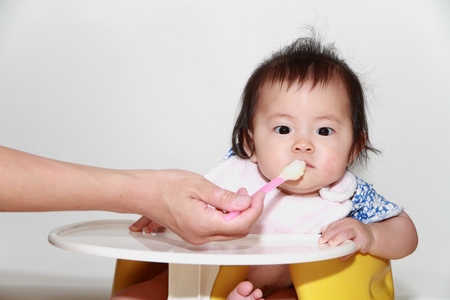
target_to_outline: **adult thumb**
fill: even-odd
[[[213,190],[212,195],[209,200],[203,200],[213,206],[219,209],[226,211],[241,211],[245,210],[250,207],[252,200],[248,194],[245,188],[239,189],[237,193],[222,189],[216,186]]]

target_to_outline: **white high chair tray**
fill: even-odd
[[[192,245],[184,241],[174,233],[168,230],[159,233],[145,234],[141,232],[132,232],[127,228],[135,221],[129,220],[99,220],[70,224],[58,227],[49,233],[49,242],[55,246],[63,249],[81,253],[132,260],[173,263],[178,264],[223,265],[248,265],[289,264],[325,260],[343,256],[355,252],[354,242],[348,241],[339,246],[332,247],[318,243],[318,235],[301,235],[297,234],[281,235],[261,235],[251,234],[244,238],[231,241],[213,242],[198,246]]]

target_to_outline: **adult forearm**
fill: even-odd
[[[128,185],[132,176],[126,172],[86,166],[62,162],[37,156],[0,146],[0,211],[51,211],[74,210],[105,210],[121,212],[131,212],[131,203],[126,203],[134,199],[127,194],[134,190]]]

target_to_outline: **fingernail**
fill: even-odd
[[[241,207],[248,207],[250,205],[251,199],[247,196],[242,195],[238,194],[238,195],[235,199],[234,204]]]

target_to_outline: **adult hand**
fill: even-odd
[[[158,172],[157,184],[153,184],[157,188],[153,196],[154,200],[147,208],[147,212],[143,212],[143,217],[129,227],[131,231],[138,231],[143,230],[150,232],[161,226],[169,228],[189,243],[196,244],[202,244],[207,242],[229,240],[243,237],[248,234],[250,228],[262,212],[265,193],[258,193],[251,200],[246,190],[242,188],[236,193],[221,189],[200,175],[191,172],[179,170],[163,170]],[[241,215],[230,221],[225,221],[223,211],[242,211]]]

